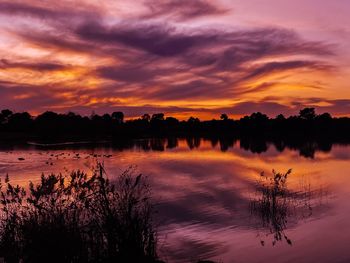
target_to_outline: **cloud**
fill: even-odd
[[[291,98],[295,101],[299,101],[292,104],[283,104],[279,102],[277,97],[275,101],[268,98],[262,98],[264,99],[254,102],[250,101],[238,103],[233,105],[229,107],[223,107],[214,109],[212,110],[218,113],[224,113],[238,115],[248,115],[254,112],[261,112],[266,114],[271,117],[275,117],[276,115],[281,113],[285,115],[285,116],[298,115],[300,109],[307,107],[315,107],[317,114],[321,114],[327,112],[340,116],[346,116],[350,111],[350,99],[338,99],[332,100],[321,98]],[[320,104],[327,105],[329,106],[320,106]]]
[[[278,28],[271,28],[241,31],[231,31],[220,29],[204,29],[182,30],[164,23],[120,23],[112,26],[103,24],[96,21],[91,21],[82,24],[75,29],[76,36],[83,40],[108,45],[122,45],[126,48],[134,48],[154,55],[168,57],[186,55],[191,51],[192,56],[199,56],[198,51],[205,51],[204,56],[208,54],[212,55],[216,54],[222,65],[233,63],[241,63],[264,56],[273,55],[288,55],[299,54],[320,55],[324,56],[333,54],[328,46],[322,43],[304,41],[296,34],[292,31]],[[187,58],[192,61],[192,57]]]
[[[254,112],[261,112],[273,117],[280,113],[286,116],[297,115],[300,109],[307,107],[315,107],[318,114],[329,112],[335,115],[342,116],[347,115],[350,110],[350,99],[345,99],[333,100],[315,97],[309,98],[289,98],[295,103],[289,104],[279,102],[279,97],[266,97],[256,101],[246,101],[226,106],[206,107],[205,102],[201,107],[185,106],[168,106],[158,105],[157,103],[149,104],[131,105],[120,100],[109,100],[114,91],[106,90],[98,94],[93,90],[89,90],[77,89],[73,87],[69,88],[65,88],[57,84],[50,87],[40,85],[18,84],[5,81],[0,81],[0,108],[8,108],[18,111],[26,111],[35,105],[35,112],[42,112],[48,110],[54,110],[60,112],[74,111],[84,115],[89,115],[93,111],[99,114],[116,111],[123,111],[127,117],[138,117],[146,113],[152,114],[162,112],[169,116],[185,116],[204,115],[210,118],[218,118],[221,113],[225,113],[236,116],[248,115]],[[192,91],[189,87],[184,87],[182,92],[187,93],[187,96],[195,97],[200,95],[191,94],[197,92],[197,90]],[[173,93],[163,95],[165,98],[177,95],[175,87]],[[69,100],[63,95],[68,92],[74,100]],[[128,99],[128,94],[123,95]],[[95,98],[96,102],[90,103]],[[160,95],[160,99],[164,98]],[[199,87],[202,86],[197,83]],[[122,97],[117,93],[116,95]]]
[[[216,89],[220,91],[220,86],[209,83],[204,81],[199,80],[195,80],[184,84],[173,85],[169,85],[166,89],[162,88],[156,89],[151,92],[149,92],[146,96],[150,98],[154,98],[160,100],[179,100],[187,98],[196,99],[194,100],[206,98],[209,94],[214,93]],[[216,97],[221,97],[218,93]]]
[[[228,114],[240,115],[244,115],[246,114],[248,115],[254,112],[261,112],[266,114],[269,116],[274,117],[277,113],[281,113],[286,115],[287,116],[291,115],[296,114],[296,109],[287,105],[284,105],[277,102],[266,102],[262,100],[263,101],[253,102],[246,102],[238,103],[230,107],[225,107],[218,109],[219,111],[224,112]]]
[[[15,2],[1,2],[0,5],[0,12],[4,14],[17,15],[29,15],[34,17],[43,18],[51,18],[49,19],[59,18],[63,14],[59,12],[56,12],[47,8],[30,4]]]
[[[51,71],[62,70],[66,68],[66,66],[56,63],[40,62],[36,63],[20,62],[15,62],[9,61],[5,59],[0,59],[0,69],[18,68],[23,69],[27,69],[37,71]]]
[[[0,108],[7,108],[12,109],[16,111],[26,111],[31,108],[35,105],[35,109],[42,111],[46,111],[50,107],[53,105],[64,105],[64,99],[57,96],[58,92],[43,86],[37,86],[21,84],[17,84],[8,82],[0,82],[0,97],[2,98],[0,102]]]
[[[229,9],[221,7],[214,3],[210,1],[204,0],[194,0],[190,1],[182,0],[167,0],[163,1],[151,0],[150,1],[146,1],[145,6],[149,8],[149,12],[141,17],[146,18],[154,18],[158,17],[169,16],[178,20],[186,20],[205,16],[222,15],[228,13]]]
[[[125,47],[134,48],[154,55],[167,57],[182,54],[191,48],[203,46],[207,45],[215,40],[216,35],[206,34],[188,34],[176,31],[175,27],[164,26],[160,24],[128,24],[124,23],[113,26],[108,26],[93,21],[82,25],[76,29],[75,33],[78,37],[87,41],[94,41],[103,44],[123,45]]]
[[[159,1],[152,0],[144,2],[149,10],[148,17],[113,17],[106,11],[111,2],[106,2],[106,6],[94,9],[83,0],[74,8],[69,0],[50,5],[41,1],[37,1],[22,3],[18,1],[0,3],[0,16],[13,16],[13,19],[24,22],[25,26],[21,27],[7,25],[9,35],[31,49],[21,52],[1,49],[0,74],[6,74],[6,69],[17,68],[43,72],[42,77],[52,81],[45,88],[51,91],[30,95],[22,91],[23,105],[27,105],[29,110],[49,107],[63,110],[69,108],[86,112],[89,108],[111,110],[115,107],[121,107],[134,116],[142,110],[156,111],[157,109],[177,113],[194,111],[216,113],[211,107],[194,108],[202,101],[214,101],[227,100],[238,101],[243,101],[241,105],[235,105],[230,112],[243,112],[256,108],[270,112],[279,111],[290,112],[288,106],[279,105],[279,100],[259,102],[261,106],[256,104],[257,99],[249,102],[239,98],[263,91],[267,92],[279,85],[283,78],[265,81],[265,78],[277,73],[306,71],[311,72],[331,72],[335,67],[327,60],[335,55],[332,46],[323,42],[306,40],[293,30],[276,27],[242,28],[227,26],[205,26],[174,23],[167,17],[174,18],[177,22],[211,15],[220,17],[227,14],[228,9],[208,0],[196,0],[188,2],[181,0],[173,0]],[[77,74],[76,79],[69,82],[49,77],[57,70],[73,71],[70,76],[74,76],[74,62],[65,63],[60,60],[69,59],[73,55],[79,59],[79,67],[84,67],[84,74]],[[20,98],[18,89],[6,89],[5,105],[18,105],[19,99],[12,101],[12,97]],[[29,89],[23,79],[19,76],[17,80],[12,80],[17,87],[26,86],[29,91],[41,88],[34,78]],[[37,56],[26,57],[26,52],[37,52]],[[62,89],[66,89],[70,96],[62,97]],[[183,100],[188,106],[174,107],[170,106],[184,105]],[[89,76],[94,81],[86,81]],[[159,106],[166,104],[170,107]]]
[[[90,6],[82,2],[77,5],[73,5],[72,2],[66,1],[53,2],[35,1],[28,1],[27,3],[23,3],[23,1],[17,1],[15,0],[11,1],[2,1],[0,4],[0,14],[18,16],[29,18],[41,19],[54,24],[58,22],[72,22],[74,19],[78,21],[85,19],[91,19],[99,17],[99,10],[96,6],[92,9],[89,10]]]
[[[121,81],[131,83],[141,83],[147,81],[154,80],[157,76],[163,74],[161,73],[165,73],[165,71],[154,69],[153,70],[148,68],[147,67],[143,68],[143,65],[135,66],[130,65],[125,67],[121,66],[115,66],[101,67],[97,69],[97,72],[100,77],[117,81]]]
[[[333,67],[329,65],[324,64],[324,62],[314,61],[287,61],[285,62],[271,62],[263,64],[256,67],[253,67],[250,71],[245,77],[245,79],[250,79],[269,74],[276,72],[278,72],[295,69],[299,69],[320,70],[331,70]]]
[[[212,96],[218,98],[232,94],[238,95],[238,88],[243,82],[258,77],[262,77],[269,74],[294,69],[305,69],[318,71],[323,70],[328,70],[332,67],[317,60],[312,60],[276,62],[270,62],[263,64],[259,67],[250,65],[260,59],[305,54],[309,56],[332,56],[332,52],[327,44],[310,42],[300,39],[298,35],[291,31],[277,28],[269,28],[243,31],[209,30],[186,31],[164,24],[154,23],[120,24],[109,26],[94,22],[80,26],[73,32],[79,39],[91,43],[99,43],[100,47],[116,48],[120,50],[124,50],[123,55],[129,54],[127,59],[121,59],[124,63],[122,67],[113,65],[98,70],[99,76],[111,79],[128,81],[132,83],[139,82],[143,88],[148,80],[151,87],[143,92],[145,98],[154,98],[172,100],[180,100],[186,98],[200,98]],[[183,80],[178,85],[179,75],[188,74],[187,80]],[[158,80],[160,75],[168,77],[165,82]],[[135,63],[141,64],[143,69],[135,68]],[[174,70],[169,70],[170,66]]]

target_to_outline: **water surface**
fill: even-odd
[[[3,178],[7,173],[13,182],[25,184],[30,180],[35,181],[39,180],[41,173],[67,173],[73,169],[91,170],[97,160],[104,163],[108,175],[111,179],[131,165],[139,172],[147,176],[151,184],[157,212],[155,216],[159,231],[159,252],[167,262],[189,262],[200,259],[209,259],[225,262],[350,262],[350,183],[349,179],[350,169],[350,146],[334,145],[326,151],[318,151],[305,155],[299,150],[286,148],[282,151],[273,145],[265,144],[260,151],[252,151],[252,147],[243,147],[239,140],[228,145],[218,142],[200,139],[155,139],[136,141],[119,145],[100,144],[58,145],[49,147],[37,145],[3,146],[0,152],[0,174]],[[252,201],[260,198],[256,188],[263,179],[260,174],[263,170],[268,177],[272,170],[286,172],[289,168],[293,170],[287,181],[287,188],[297,195],[290,197],[297,205],[281,219],[286,220],[281,233],[289,238],[291,245],[284,239],[275,241],[277,225],[281,217],[267,225],[260,216],[251,209]]]

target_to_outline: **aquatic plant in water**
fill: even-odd
[[[286,241],[288,245],[292,245],[292,240],[287,235],[285,230],[287,229],[289,223],[296,222],[302,218],[304,219],[312,216],[313,206],[312,198],[321,197],[324,193],[323,189],[316,191],[312,191],[310,185],[301,184],[300,189],[296,190],[292,190],[288,188],[287,183],[288,179],[292,172],[290,168],[287,172],[283,173],[272,170],[272,175],[269,176],[262,172],[259,179],[256,184],[256,189],[255,198],[252,199],[250,203],[250,208],[251,214],[258,218],[263,229],[268,229],[268,233],[265,234],[265,236],[273,235],[272,245],[274,245],[280,241]],[[265,241],[259,230],[260,243],[265,246]]]

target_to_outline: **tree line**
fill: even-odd
[[[345,117],[337,118],[333,117],[328,113],[317,114],[314,108],[304,108],[296,115],[286,117],[280,113],[274,118],[270,118],[264,113],[256,112],[236,120],[231,118],[225,113],[221,114],[220,118],[201,122],[197,117],[191,117],[187,120],[180,120],[162,113],[151,114],[145,114],[136,119],[125,120],[123,112],[114,112],[110,114],[83,116],[72,112],[61,114],[50,111],[45,112],[35,117],[26,112],[13,112],[7,108],[0,112],[0,132],[3,138],[19,138],[26,139],[34,137],[44,139],[63,139],[72,138],[81,139],[85,138],[94,139],[106,139],[135,138],[176,136],[181,137],[191,136],[214,137],[240,137],[279,138],[319,138],[340,141],[347,141],[350,137],[350,118]]]

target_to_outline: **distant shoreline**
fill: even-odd
[[[212,147],[218,149],[223,152],[236,148],[258,154],[266,152],[270,149],[280,152],[285,150],[298,151],[299,155],[308,158],[314,158],[317,152],[321,152],[325,153],[330,152],[335,145],[346,146],[350,146],[350,140],[331,140],[328,138],[303,138],[305,139],[285,138],[241,137],[200,137],[196,136],[178,137],[162,137],[138,138],[119,138],[119,140],[100,140],[78,141],[56,141],[20,141],[14,140],[12,141],[0,142],[0,151],[4,152],[16,150],[57,150],[94,149],[98,149],[102,148],[111,149],[122,151],[127,150],[152,151],[156,151],[160,152],[174,149],[180,146],[180,141],[185,142],[189,150],[199,149],[204,141],[209,142]]]
[[[27,141],[26,144],[36,146],[44,147],[61,146],[75,145],[92,144],[98,144],[111,143],[111,141],[72,141],[56,143],[42,143],[30,141]]]
[[[334,143],[350,143],[350,118],[333,118],[329,113],[316,114],[314,107],[300,110],[299,115],[291,116],[287,118],[280,114],[273,119],[262,113],[257,112],[238,120],[230,119],[228,115],[222,113],[219,120],[201,121],[197,118],[191,117],[185,122],[172,117],[167,117],[162,113],[150,115],[146,113],[139,118],[125,121],[123,112],[115,112],[111,114],[85,116],[81,116],[74,113],[60,114],[53,112],[46,112],[34,118],[28,112],[14,113],[9,110],[1,110],[0,115],[0,144],[11,142],[22,143],[31,142],[44,145],[49,144],[77,144],[107,142],[118,142],[128,140],[147,138],[169,138],[173,137],[180,138],[196,137],[207,138],[229,138],[251,140],[280,141],[295,141],[292,143],[308,141],[326,141]]]

